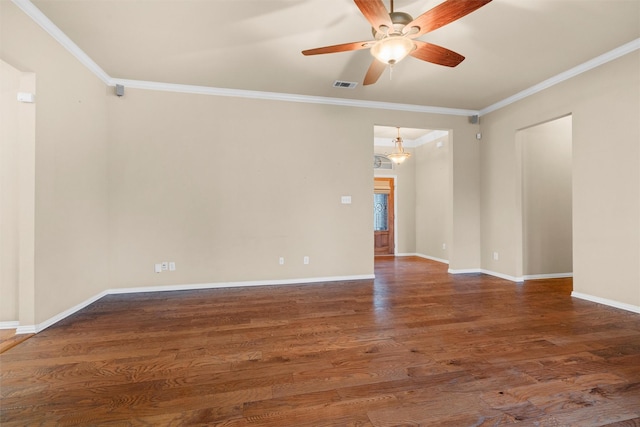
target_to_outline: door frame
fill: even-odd
[[[392,211],[391,209],[392,219],[390,226],[392,229],[392,233],[390,241],[393,246],[389,253],[385,254],[376,254],[374,249],[374,256],[395,256],[397,247],[397,193],[396,189],[397,183],[397,175],[391,175],[381,174],[379,175],[374,175],[374,181],[377,179],[381,179],[389,181],[391,190],[390,195],[390,201],[392,205]]]

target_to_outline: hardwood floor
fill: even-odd
[[[16,329],[4,329],[0,331],[0,354],[6,351],[24,341],[34,335],[32,334],[25,334],[15,335]]]
[[[377,258],[376,279],[367,281],[118,295],[106,297],[0,355],[1,385],[1,426],[62,425],[379,426],[488,426],[512,424],[527,426],[640,426],[640,315],[571,298],[571,279],[540,280],[517,284],[486,275],[447,275],[445,265],[418,258]]]

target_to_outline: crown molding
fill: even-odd
[[[497,110],[542,91],[548,88],[565,81],[585,72],[623,56],[636,50],[640,49],[640,37],[617,48],[570,69],[509,97],[503,100],[484,108],[479,111],[479,115],[482,116]]]
[[[330,105],[424,113],[464,116],[475,115],[479,113],[474,110],[461,109],[372,101],[292,94],[199,86],[112,78],[65,34],[29,0],[13,0],[11,1],[40,26],[101,80],[110,87],[120,83],[129,88],[207,95],[271,100]]]
[[[51,36],[66,49],[101,80],[107,85],[111,85],[111,79],[109,75],[85,53],[44,14],[34,5],[28,0],[12,0],[12,2],[26,14],[36,23],[40,26]]]
[[[190,85],[112,78],[111,85],[119,84],[129,88],[171,92],[219,96],[271,100],[293,102],[332,105],[374,109],[395,110],[411,112],[464,116],[479,114],[474,110],[470,110],[396,103],[316,96],[247,90]]]
[[[112,78],[65,34],[29,0],[13,0],[11,1],[40,26],[108,86],[119,84],[132,88],[162,91],[221,96],[294,102],[401,111],[461,116],[485,115],[537,93],[548,88],[634,51],[640,49],[640,37],[606,53],[557,75],[494,104],[479,110],[460,109],[374,101],[268,92],[189,85]]]

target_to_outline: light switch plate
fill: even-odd
[[[35,101],[35,94],[31,93],[23,92],[19,92],[17,95],[17,100],[20,102],[30,103],[34,103]]]

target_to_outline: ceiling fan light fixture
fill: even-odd
[[[392,153],[385,156],[395,164],[401,164],[412,155],[404,151],[403,144],[403,140],[400,134],[400,129],[401,128],[397,127],[398,135],[393,141],[395,145],[395,151]]]
[[[376,59],[385,64],[392,65],[396,64],[408,55],[412,51],[416,48],[416,47],[412,40],[400,34],[389,34],[376,42],[371,48],[370,52]]]
[[[451,23],[465,16],[493,0],[439,0],[438,5],[423,13],[415,19],[407,13],[394,10],[394,0],[389,0],[390,10],[385,7],[383,0],[353,0],[364,17],[370,24],[374,40],[345,43],[305,50],[301,53],[306,56],[369,49],[373,58],[363,80],[363,85],[370,85],[376,82],[386,69],[386,65],[390,65],[390,72],[394,65],[410,54],[415,58],[419,60],[449,67],[454,67],[464,60],[464,56],[443,47],[417,39],[421,36]]]

